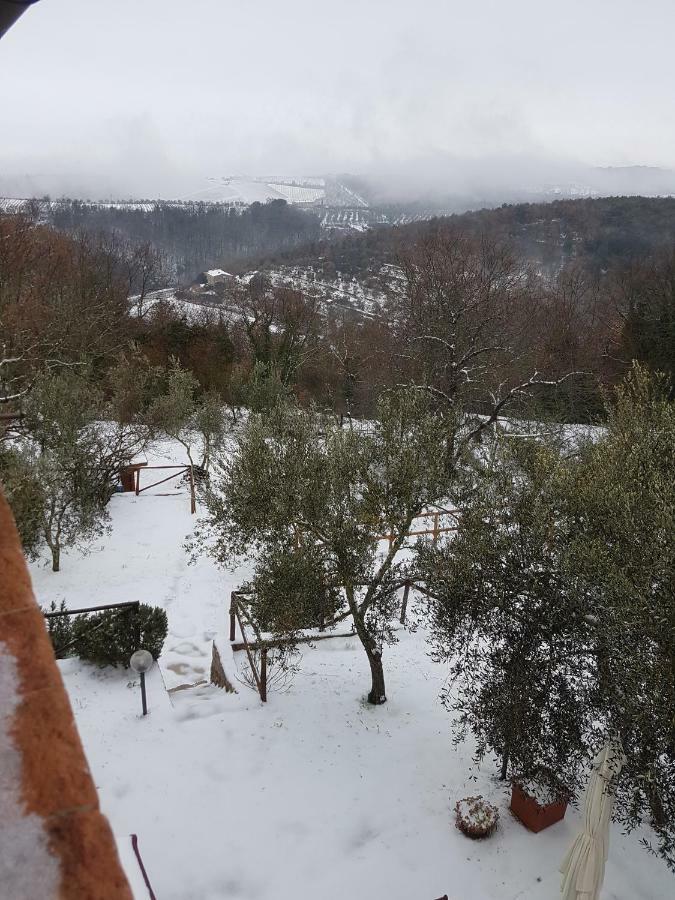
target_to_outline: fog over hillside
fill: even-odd
[[[303,205],[377,207],[392,205],[417,206],[430,212],[449,213],[513,203],[562,198],[641,195],[649,197],[675,196],[675,170],[645,166],[608,167],[566,166],[514,158],[475,161],[445,158],[428,160],[408,161],[404,165],[361,173],[309,177],[297,174],[268,176],[250,175],[194,177],[165,183],[154,176],[125,178],[102,172],[85,178],[76,173],[60,172],[13,173],[9,166],[0,171],[0,198],[62,197],[87,200],[163,199],[193,202],[247,204],[278,199]]]
[[[209,179],[275,173],[289,177],[350,173],[367,183],[373,202],[405,202],[454,197],[459,207],[498,203],[561,190],[565,194],[675,193],[675,119],[669,115],[675,63],[670,46],[675,10],[670,0],[654,0],[638,6],[629,0],[572,1],[544,12],[537,0],[480,0],[470,5],[434,0],[412,5],[396,0],[345,1],[338,8],[303,0],[249,4],[196,0],[187,7],[161,0],[125,1],[102,5],[79,0],[62,0],[34,6],[5,38],[0,56],[0,103],[4,135],[0,151],[0,194],[6,196],[66,196],[86,198],[187,198],[208,189]]]

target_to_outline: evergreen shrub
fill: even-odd
[[[138,609],[131,607],[75,616],[71,619],[61,618],[49,620],[48,628],[57,657],[77,656],[81,659],[93,662],[100,666],[110,665],[128,667],[131,655],[138,649],[148,650],[155,660],[160,656],[168,630],[167,615],[161,608],[140,604]]]

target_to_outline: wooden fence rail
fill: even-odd
[[[420,519],[433,519],[433,527],[430,529],[425,529],[407,532],[406,537],[426,536],[432,535],[435,544],[441,534],[457,530],[457,524],[446,526],[441,526],[441,516],[452,516],[457,522],[459,515],[459,510],[456,509],[452,510],[438,507],[436,510],[425,511],[413,517],[413,521]],[[397,536],[392,532],[386,534],[377,536],[373,539],[379,541],[387,540],[391,546]]]
[[[135,473],[135,493],[137,497],[141,493],[168,481],[186,474],[188,475],[190,488],[190,498],[191,514],[194,515],[196,511],[196,501],[193,465],[148,465],[141,468],[136,468]],[[140,477],[141,471],[152,470],[179,470],[172,474],[158,481],[140,487]]]

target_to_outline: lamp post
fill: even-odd
[[[130,659],[130,666],[134,672],[140,675],[140,681],[142,702],[143,716],[147,715],[147,708],[145,684],[145,674],[151,667],[154,661],[150,651],[140,649],[134,652]]]

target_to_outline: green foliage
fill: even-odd
[[[306,625],[308,614],[326,601],[331,608],[339,598],[349,611],[370,663],[374,681],[369,697],[373,703],[385,700],[381,660],[383,643],[392,639],[392,606],[396,581],[402,577],[402,566],[396,559],[414,516],[427,505],[447,496],[452,478],[446,464],[446,435],[456,426],[448,417],[430,410],[423,393],[402,390],[382,397],[371,431],[347,428],[296,406],[278,405],[265,416],[252,415],[240,434],[234,455],[219,462],[219,476],[204,496],[208,513],[201,525],[201,539],[210,538],[208,551],[224,566],[235,567],[242,558],[253,562],[255,597],[259,607],[256,617],[290,633]],[[387,553],[378,557],[376,536],[392,532],[395,537]]]
[[[305,544],[294,549],[272,548],[270,555],[261,560],[254,577],[249,586],[251,593],[249,612],[257,629],[285,636],[291,635],[299,629],[321,627],[325,621],[332,620],[343,606],[343,599],[337,586],[331,582],[330,575],[325,569],[323,559],[314,546]]]
[[[107,382],[110,387],[111,401],[111,412],[119,423],[129,423],[140,420],[145,420],[148,407],[152,402],[156,379],[155,374],[145,358],[137,350],[118,357],[115,364],[107,374]]]
[[[159,383],[156,394],[147,411],[148,422],[153,428],[183,442],[195,409],[195,394],[198,388],[198,382],[194,375],[184,368],[174,359],[167,370],[156,370],[156,377]]]
[[[38,554],[43,540],[40,511],[43,506],[44,500],[42,488],[34,470],[21,454],[12,448],[0,446],[0,482],[14,515],[24,551],[28,557],[33,558]]]
[[[559,452],[531,440],[504,439],[493,462],[479,472],[477,485],[463,507],[458,532],[453,539],[440,546],[418,545],[415,571],[434,596],[429,607],[434,658],[450,664],[451,680],[442,697],[446,707],[459,714],[455,720],[457,741],[471,731],[476,741],[476,757],[479,762],[489,750],[502,756],[502,777],[538,769],[552,769],[571,790],[577,785],[583,749],[582,735],[589,718],[588,693],[591,685],[581,663],[591,665],[590,657],[584,658],[586,626],[583,603],[572,600],[561,555],[560,502],[557,490]]]
[[[39,377],[27,401],[25,422],[33,440],[21,448],[22,460],[34,483],[40,486],[40,505],[36,513],[39,517],[41,532],[52,554],[53,571],[60,571],[60,549],[77,544],[82,546],[103,532],[107,518],[105,507],[114,489],[114,476],[101,465],[101,434],[94,418],[100,409],[100,399],[85,381],[69,373]]]
[[[671,399],[675,399],[675,253],[670,247],[670,252],[659,257],[635,263],[620,278],[619,289],[626,299],[622,338],[622,351],[630,358],[634,358],[655,371],[662,371],[671,378]]]
[[[138,649],[148,650],[156,661],[161,653],[168,629],[167,616],[161,608],[140,604],[137,611],[132,607],[119,610],[109,610],[93,613],[49,620],[49,632],[57,656],[75,656],[102,666],[108,665],[128,667],[131,655]]]
[[[76,449],[85,430],[92,426],[103,412],[103,397],[101,392],[93,386],[86,376],[86,371],[79,375],[67,370],[54,374],[45,373],[38,378],[26,402],[24,423],[27,429],[35,438],[40,450],[56,451],[65,455]]]
[[[194,426],[202,441],[202,457],[200,465],[203,471],[208,472],[212,454],[221,449],[226,431],[226,422],[223,410],[223,404],[220,395],[214,392],[210,392],[203,395],[197,406],[194,416]]]
[[[66,649],[70,646],[73,639],[73,623],[71,617],[66,615],[47,619],[47,629],[57,658],[62,658],[62,650],[64,655],[69,655]],[[66,605],[63,599],[58,608],[59,613],[66,611]],[[50,612],[57,612],[56,604],[53,600],[50,605]]]
[[[155,395],[146,412],[146,419],[153,429],[178,441],[185,447],[190,463],[194,464],[192,453],[193,440],[197,434],[202,442],[202,468],[208,470],[211,453],[220,447],[225,433],[225,419],[220,396],[213,391],[198,397],[199,384],[195,376],[174,359],[167,370],[156,369],[154,373],[156,381]]]
[[[629,830],[649,820],[657,836],[654,850],[675,870],[675,497],[675,416],[668,379],[635,365],[608,411],[606,433],[571,454],[513,441],[499,452],[495,468],[486,467],[465,507],[456,539],[442,547],[423,547],[417,555],[417,570],[432,594],[429,611],[434,656],[449,662],[455,685],[443,699],[458,714],[458,740],[469,730],[476,736],[478,758],[493,750],[509,760],[516,774],[549,770],[570,789],[577,787],[594,752],[608,740],[618,740],[627,759],[617,784],[617,815]]]
[[[102,396],[84,378],[68,371],[48,373],[38,377],[26,402],[24,423],[29,436],[16,445],[26,483],[31,483],[31,514],[39,523],[40,534],[51,551],[53,571],[59,571],[61,548],[75,546],[85,548],[91,540],[105,531],[108,517],[106,507],[115,489],[120,466],[146,445],[147,433],[143,427],[119,425],[105,421],[106,409]]]
[[[272,410],[279,404],[289,400],[291,395],[288,385],[283,381],[279,372],[274,366],[259,361],[256,362],[244,388],[244,402],[253,413],[260,413]]]
[[[606,438],[586,448],[580,465],[570,472],[566,492],[569,519],[575,524],[567,552],[569,569],[574,575],[573,588],[591,613],[598,656],[597,689],[601,728],[619,736],[627,760],[618,787],[619,813],[629,828],[637,826],[646,815],[657,832],[658,851],[675,870],[675,598],[675,405],[668,400],[672,389],[667,379],[635,365],[610,408]]]

